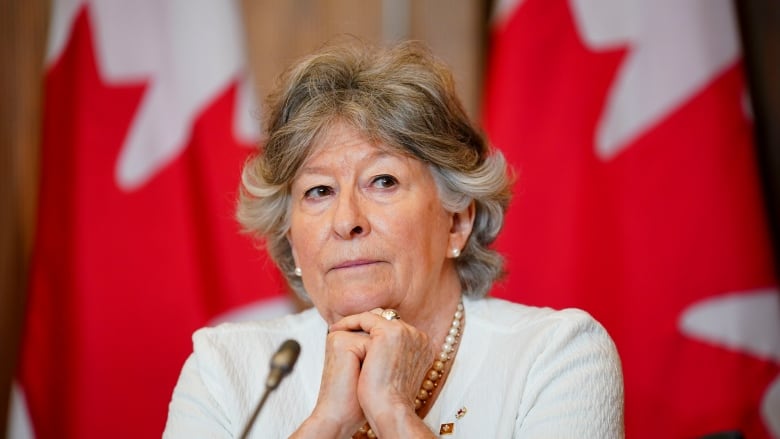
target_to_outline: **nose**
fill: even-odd
[[[353,239],[367,234],[370,230],[370,226],[365,214],[365,210],[360,196],[350,191],[345,191],[340,194],[334,207],[333,218],[333,226],[335,234],[342,239]]]

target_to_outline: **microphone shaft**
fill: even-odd
[[[245,439],[249,433],[256,419],[270,393],[276,388],[284,377],[291,372],[297,360],[300,350],[300,345],[294,340],[290,340],[285,341],[271,358],[269,374],[267,378],[264,392],[252,415],[246,424],[240,438]]]
[[[268,387],[266,387],[261,399],[247,423],[244,428],[244,430],[239,437],[242,439],[246,439],[253,426],[256,419],[258,415],[265,403],[269,395],[273,389]]]

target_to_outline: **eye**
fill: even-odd
[[[319,185],[321,186],[316,186],[309,189],[304,193],[304,197],[308,199],[316,199],[325,197],[330,195],[333,193],[333,189],[329,186]]]
[[[398,183],[396,178],[390,175],[380,175],[373,178],[371,182],[371,185],[378,188],[390,188],[396,186]]]

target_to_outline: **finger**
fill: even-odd
[[[394,309],[389,308],[385,309],[381,308],[375,308],[369,311],[370,312],[378,315],[386,320],[395,320],[401,318],[399,312]]]
[[[368,333],[360,331],[336,330],[331,330],[327,337],[326,344],[326,352],[334,355],[335,359],[342,359],[345,353],[350,353],[361,360],[365,357],[369,337]]]
[[[361,331],[369,333],[377,326],[383,326],[389,324],[395,324],[401,321],[400,320],[388,321],[380,315],[383,310],[380,308],[362,313],[344,317],[330,326],[330,331]],[[374,311],[379,310],[379,312]]]
[[[318,398],[312,416],[321,419],[326,419],[330,423],[346,426],[353,431],[365,422],[365,417],[359,403],[357,395],[357,388],[361,366],[367,351],[366,345],[368,338],[364,333],[341,331],[337,331],[328,334],[326,344],[325,359]]]
[[[344,398],[349,398],[354,396],[356,386],[362,363],[366,356],[368,339],[367,334],[342,331],[328,333],[326,344],[325,359],[320,391],[320,395],[328,400],[342,401],[338,404],[344,404]]]

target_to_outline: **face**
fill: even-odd
[[[462,249],[470,231],[470,219],[445,211],[440,202],[436,185],[428,167],[419,160],[390,152],[367,142],[352,129],[338,124],[315,145],[293,181],[291,193],[291,227],[288,235],[296,265],[302,269],[302,281],[314,305],[328,322],[332,323],[344,316],[370,310],[377,307],[398,309],[404,319],[411,320],[449,298],[460,296],[460,285],[451,256],[452,248]],[[469,224],[464,233],[464,220]]]

